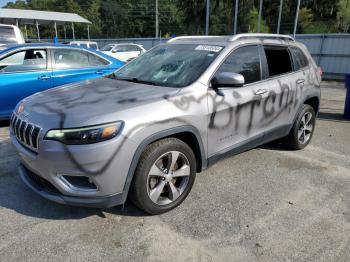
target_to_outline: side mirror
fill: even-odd
[[[114,50],[113,48],[112,53],[117,53],[118,51],[119,50]]]
[[[211,82],[213,88],[226,87],[241,87],[244,85],[245,81],[244,76],[240,74],[231,72],[221,72],[214,76],[214,77]]]

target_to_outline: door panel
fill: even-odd
[[[4,115],[9,116],[15,107],[18,102],[24,98],[33,94],[53,87],[51,71],[39,71],[37,72],[26,72],[10,73],[0,74],[0,116]]]
[[[10,53],[10,54],[0,59],[0,113],[0,117],[9,117],[12,111],[18,102],[24,98],[33,94],[47,89],[53,87],[52,74],[51,66],[48,65],[47,53],[47,49],[38,49],[28,48],[28,49]]]
[[[261,105],[262,115],[260,122],[261,128],[265,129],[267,133],[280,129],[281,133],[284,130],[288,130],[288,126],[292,125],[292,120],[291,120],[294,116],[298,107],[298,98],[300,95],[300,90],[297,89],[296,80],[296,76],[293,74],[287,74],[287,75],[272,79],[268,80],[265,85],[265,88],[268,89],[268,93],[264,101]]]
[[[264,46],[263,59],[266,63],[265,64],[268,74],[268,79],[266,88],[268,88],[269,92],[266,103],[264,104],[263,109],[264,114],[260,124],[266,129],[267,135],[271,132],[278,130],[281,132],[287,131],[293,122],[293,119],[299,107],[299,100],[301,95],[303,83],[303,77],[301,72],[293,72],[293,65],[290,52],[287,47]]]
[[[54,86],[58,86],[74,82],[101,77],[102,75],[106,75],[112,72],[113,70],[110,66],[106,65],[106,61],[90,53],[90,52],[77,49],[70,49],[61,48],[52,50],[53,54],[54,67],[53,74],[53,82]]]
[[[231,149],[241,143],[250,139],[256,138],[264,135],[264,129],[261,128],[260,121],[263,115],[261,107],[268,95],[265,84],[260,82],[262,73],[260,67],[261,63],[258,45],[241,47],[235,50],[227,57],[216,73],[225,72],[232,72],[241,74],[245,77],[246,85],[239,88],[219,88],[218,90],[208,89],[208,105],[209,109],[208,124],[208,148],[209,156],[222,153]]]

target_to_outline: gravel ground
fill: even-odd
[[[350,122],[342,118],[345,92],[343,84],[327,82],[322,85],[322,97],[321,110],[313,140],[305,150],[295,152],[267,145],[221,161],[199,175],[190,195],[182,205],[171,212],[158,216],[147,216],[128,203],[124,206],[103,210],[70,207],[52,203],[32,193],[20,180],[16,173],[18,159],[9,141],[7,127],[0,129],[0,261],[175,261],[350,261]]]

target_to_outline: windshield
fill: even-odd
[[[0,43],[15,43],[17,42],[13,28],[9,27],[0,27]]]
[[[207,68],[220,52],[224,48],[221,46],[186,44],[165,44],[163,45],[159,45],[137,58],[120,69],[113,75],[118,79],[123,80],[148,83],[156,85],[180,87],[186,86],[194,82]]]
[[[111,51],[113,47],[113,45],[107,45],[102,48],[101,47],[101,51]]]

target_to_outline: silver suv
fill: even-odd
[[[64,204],[104,208],[122,204],[129,198],[139,207],[150,214],[157,214],[168,211],[181,203],[189,194],[196,175],[220,159],[278,139],[291,149],[302,149],[310,142],[315,126],[315,116],[319,109],[321,76],[316,65],[305,47],[289,36],[264,34],[242,34],[233,36],[201,37],[178,37],[155,47],[107,77],[67,85],[39,93],[25,99],[18,104],[11,119],[11,133],[12,141],[21,158],[19,173],[24,182],[33,190],[45,198]]]

